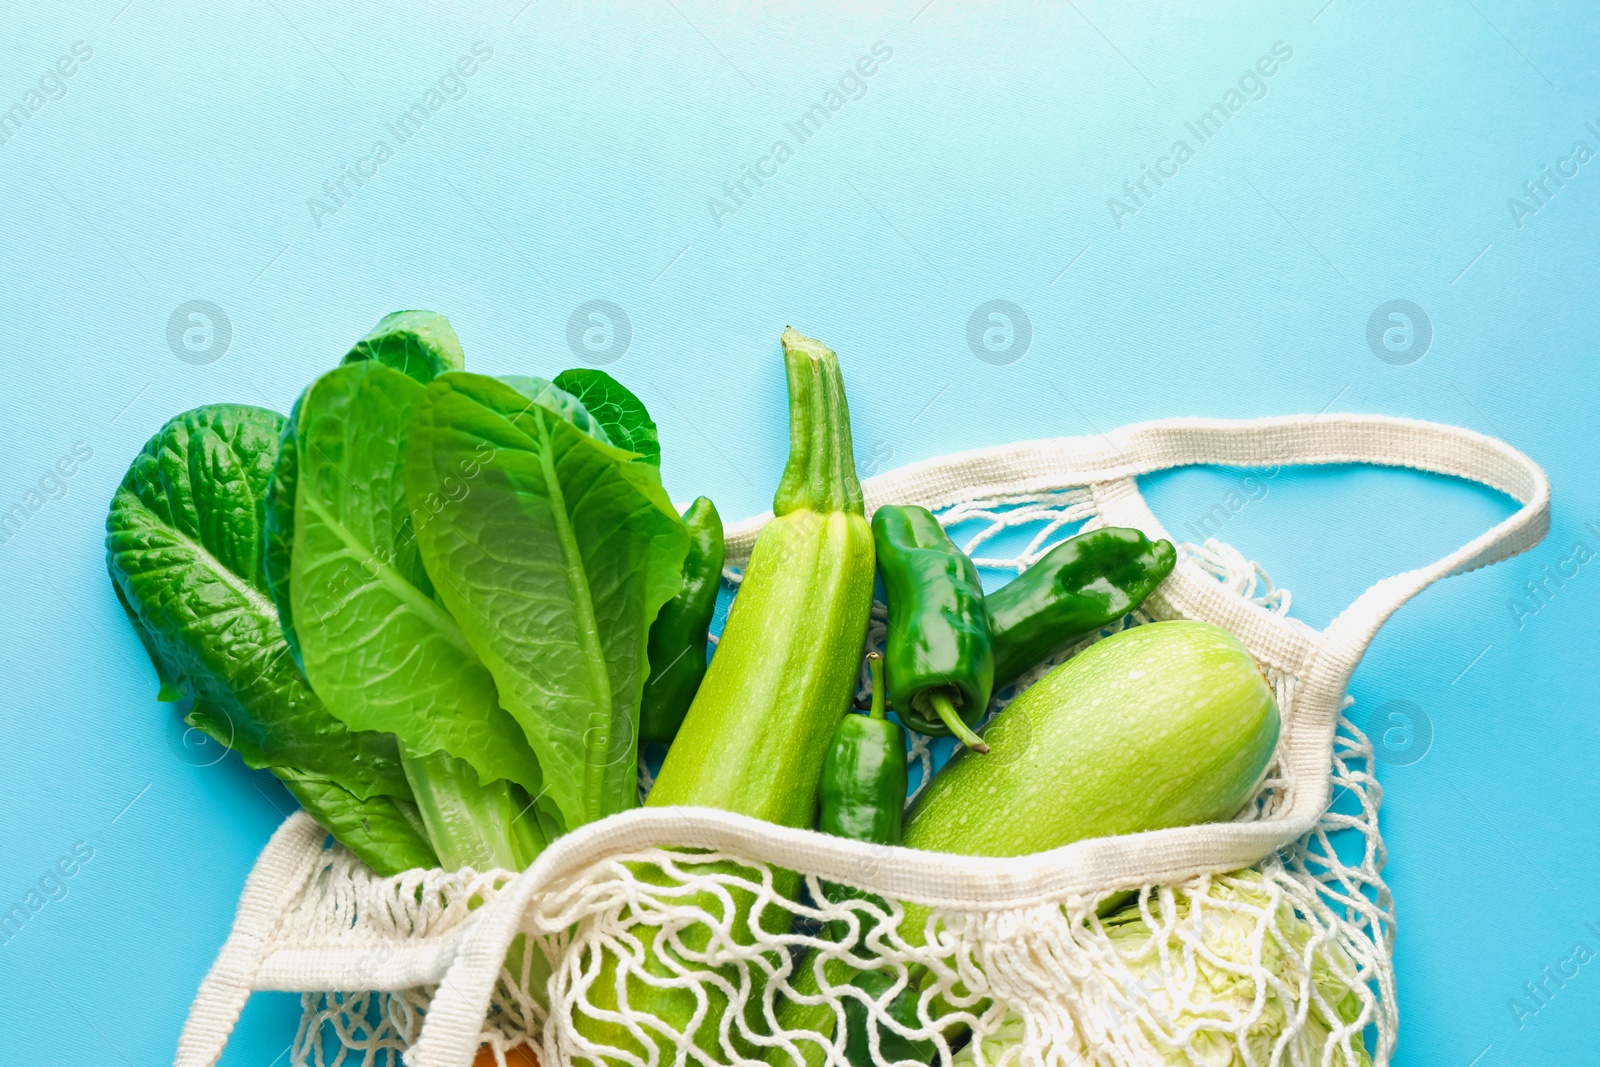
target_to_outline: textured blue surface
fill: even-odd
[[[1573,560],[1599,550],[1595,249],[1600,240],[1599,10],[1539,11],[1503,0],[1408,6],[1349,0],[1228,5],[1226,14],[1179,14],[1152,3],[969,6],[945,0],[826,7],[776,2],[756,16],[701,2],[626,5],[249,2],[102,1],[8,6],[0,17],[0,108],[23,105],[0,149],[0,274],[11,315],[0,506],[33,512],[0,549],[0,911],[21,903],[79,842],[93,853],[0,949],[0,1046],[16,1064],[165,1062],[256,852],[291,805],[271,780],[187,749],[103,574],[102,513],[130,457],[167,416],[204,401],[246,401],[279,408],[388,310],[426,306],[449,314],[476,369],[547,374],[570,364],[568,318],[595,299],[625,308],[632,336],[612,370],[644,397],[661,423],[667,484],[677,500],[708,492],[730,519],[766,508],[786,447],[776,336],[787,322],[834,344],[846,364],[861,466],[870,470],[973,446],[1184,414],[1238,417],[1329,409],[1421,416],[1501,435],[1545,464],[1557,489],[1553,534],[1531,555],[1442,584],[1385,627],[1353,682],[1361,706],[1411,701],[1432,723],[1432,746],[1419,761],[1381,768],[1399,926],[1403,1066],[1592,1063],[1600,963],[1552,979],[1579,941],[1600,949],[1595,638],[1600,564]],[[1443,479],[1346,469],[1282,473],[1220,530],[1294,592],[1301,617],[1321,626],[1373,579],[1435,559],[1509,512],[1505,500]],[[1155,510],[1177,531],[1226,497],[1237,473],[1194,470],[1146,479]],[[298,1011],[293,997],[256,997],[224,1063],[280,1063]],[[223,308],[232,339],[201,352],[168,344],[169,317],[193,299]],[[1000,299],[1024,309],[1008,353],[968,345],[973,310]],[[1393,299],[1419,305],[1431,326],[1384,319],[1369,346],[1369,318]],[[403,141],[386,127],[418,102],[426,121]],[[93,454],[60,482],[47,473],[77,445]],[[832,104],[809,132],[790,129],[815,104]],[[1221,106],[1204,141],[1188,125]]]

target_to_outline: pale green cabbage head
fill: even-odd
[[[1310,958],[1310,985],[1321,997],[1301,996],[1307,952],[1316,932],[1285,900],[1276,907],[1265,927],[1259,920],[1273,904],[1258,872],[1246,870],[1212,880],[1207,892],[1195,900],[1180,891],[1175,897],[1176,920],[1168,934],[1153,933],[1135,902],[1102,921],[1107,935],[1132,975],[1114,1006],[1085,1023],[1090,1046],[1103,1034],[1122,1047],[1154,1047],[1159,1057],[1150,1061],[1151,1067],[1245,1067],[1234,1034],[1245,1023],[1244,1039],[1256,1063],[1320,1064],[1331,1033],[1349,1028],[1360,1016],[1362,1001],[1354,982],[1355,966],[1343,948],[1329,941],[1317,946]],[[984,1064],[994,1065],[1024,1040],[1023,1020],[1013,1013],[996,1033],[959,1051],[954,1067],[976,1067],[981,1043]],[[1349,1035],[1349,1053],[1337,1042],[1330,1062],[1336,1067],[1371,1067],[1359,1030]],[[1303,999],[1305,1018],[1278,1060],[1272,1058],[1273,1047],[1291,1025]],[[1272,974],[1283,989],[1257,978],[1263,971]]]

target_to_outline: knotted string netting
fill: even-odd
[[[1284,719],[1276,753],[1257,795],[1231,822],[1086,841],[1034,856],[994,860],[865,845],[704,809],[644,809],[612,817],[559,838],[528,872],[416,871],[380,880],[298,813],[273,838],[246,888],[235,930],[197,999],[177,1062],[210,1065],[250,989],[306,990],[294,1064],[408,1064],[412,1067],[464,1067],[485,1043],[500,1063],[511,1046],[531,1042],[547,1065],[846,1064],[852,1038],[874,1064],[1338,1067],[1389,1063],[1397,1038],[1393,903],[1386,885],[1372,744],[1349,718],[1348,680],[1373,634],[1394,609],[1437,578],[1478,567],[1535,544],[1548,525],[1548,486],[1538,468],[1511,447],[1465,430],[1373,416],[1300,416],[1243,423],[1184,419],[1124,428],[1104,438],[1031,442],[928,462],[867,480],[867,502],[924,502],[997,585],[1078,529],[1119,524],[1166,536],[1138,493],[1134,475],[1179,464],[1372,463],[1410,466],[1485,482],[1523,503],[1514,516],[1436,564],[1380,581],[1321,632],[1290,616],[1290,595],[1227,543],[1181,544],[1175,572],[1141,609],[1057,655],[1057,664],[1118,629],[1164,618],[1203,618],[1231,629],[1255,655],[1274,687]],[[949,756],[953,741],[911,736],[913,795]],[[729,529],[729,580],[734,585],[763,519]],[[1054,664],[1043,664],[994,697],[993,715]],[[875,604],[867,643],[881,648],[886,612]]]

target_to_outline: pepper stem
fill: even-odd
[[[882,655],[876,651],[869,651],[866,657],[868,663],[871,685],[871,704],[870,717],[879,720],[886,720],[884,685],[884,671]]]
[[[947,690],[934,690],[926,694],[926,698],[945,725],[966,747],[981,754],[989,753],[989,748],[983,740],[965,724],[956,710]]]

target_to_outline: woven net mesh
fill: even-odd
[[[1246,870],[1129,890],[1125,885],[1024,907],[927,908],[680,841],[605,857],[536,898],[500,974],[482,1034],[500,1064],[508,1047],[532,1042],[548,1063],[845,1065],[848,1051],[878,1064],[1031,1064],[1346,1067],[1390,1062],[1398,1019],[1392,965],[1393,905],[1385,882],[1372,744],[1345,714],[1336,736],[1330,771],[1331,803],[1310,832]],[[317,877],[286,917],[284,934],[368,944],[377,974],[406,940],[456,926],[512,879],[509,873],[417,871],[381,880],[332,843]],[[308,993],[291,1062],[328,1066],[394,1064],[418,1035],[434,989]],[[963,503],[940,514],[941,521],[989,578],[1020,573],[1062,539],[1096,519],[1088,490],[1066,491]],[[1229,590],[1288,620],[1291,597],[1234,548],[1215,540],[1179,549]],[[1286,718],[1278,755],[1240,820],[1272,820],[1298,788],[1285,759],[1299,678],[1267,670]],[[1072,646],[994,696],[991,716],[1053,666],[1114,631],[1152,620],[1141,610]],[[954,741],[911,734],[912,799],[949,755]],[[867,643],[881,649],[887,612],[875,603]],[[859,871],[865,885],[879,872],[877,855]],[[641,760],[641,789],[650,788],[650,764]]]

